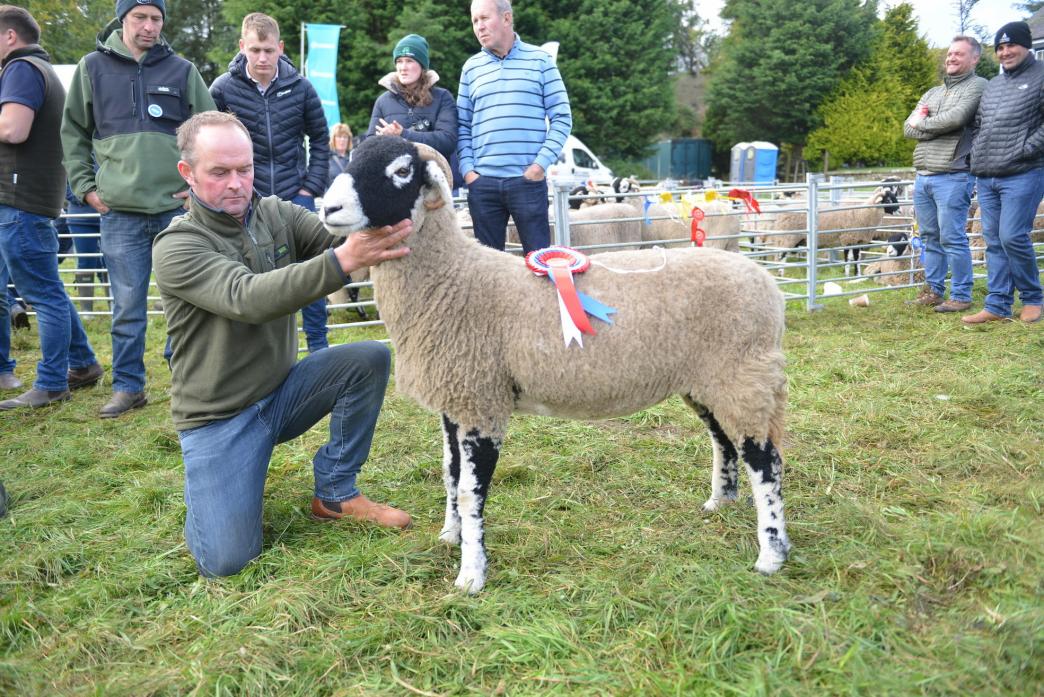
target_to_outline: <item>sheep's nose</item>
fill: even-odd
[[[324,213],[324,217],[328,217],[332,214],[342,210],[343,206],[331,206],[329,207],[324,207],[323,211]]]

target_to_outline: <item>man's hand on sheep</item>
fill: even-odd
[[[407,219],[393,225],[379,228],[363,230],[350,234],[342,244],[333,249],[344,273],[349,274],[361,268],[377,265],[384,261],[400,258],[410,253],[410,248],[402,244],[413,230],[412,221]]]

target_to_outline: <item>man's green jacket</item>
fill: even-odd
[[[227,213],[211,209],[192,195],[189,211],[157,236],[153,248],[153,269],[161,295],[172,345],[172,416],[176,429],[183,430],[231,417],[280,386],[297,359],[297,342],[294,312],[349,282],[330,247],[339,240],[328,233],[315,214],[276,197],[254,198],[244,225]]]

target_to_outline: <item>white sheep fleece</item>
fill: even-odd
[[[584,419],[623,416],[659,402],[673,394],[690,395],[713,412],[730,438],[779,439],[786,388],[780,344],[784,325],[782,296],[770,274],[743,256],[710,249],[648,250],[599,254],[595,260],[614,270],[652,270],[668,262],[659,272],[620,274],[596,264],[574,279],[579,290],[618,310],[611,326],[592,319],[596,336],[585,336],[583,348],[564,346],[555,291],[550,281],[529,271],[521,258],[482,246],[459,230],[450,204],[433,211],[415,210],[415,231],[409,240],[410,256],[372,268],[376,300],[396,351],[396,388],[430,409],[502,437],[515,404],[516,391],[532,413]]]
[[[678,393],[706,423],[714,446],[713,494],[703,506],[709,511],[736,499],[737,462],[743,459],[755,494],[760,552],[755,568],[766,574],[779,570],[790,548],[784,525],[781,491],[782,463],[779,454],[787,390],[781,341],[784,328],[784,299],[769,273],[744,256],[714,249],[657,249],[599,254],[589,270],[574,277],[578,289],[617,309],[612,326],[592,318],[597,334],[584,336],[583,347],[564,345],[554,286],[528,270],[521,258],[482,246],[461,231],[439,163],[428,162],[428,173],[438,184],[424,188],[413,207],[414,230],[407,241],[411,254],[372,268],[376,300],[395,349],[396,389],[443,416],[446,521],[439,538],[461,546],[461,569],[455,585],[474,594],[485,585],[486,563],[482,509],[501,443],[513,411],[587,419],[627,415]],[[326,220],[337,235],[336,221]]]

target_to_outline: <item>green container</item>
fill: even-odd
[[[654,153],[643,162],[658,180],[669,178],[678,180],[697,181],[710,177],[713,153],[713,146],[710,140],[699,138],[676,138],[659,142],[654,146]]]

